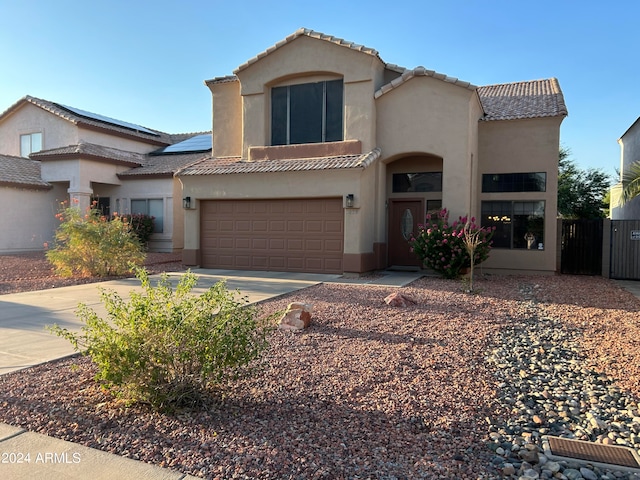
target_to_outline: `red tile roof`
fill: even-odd
[[[39,190],[51,189],[52,185],[46,182],[41,179],[41,162],[19,157],[0,154],[0,186],[6,186],[18,188],[34,189]]]
[[[279,42],[260,53],[238,67],[234,72],[236,74],[265,57],[274,51],[291,42],[301,36],[306,36],[323,40],[354,50],[374,56],[384,64],[384,63],[380,58],[377,50],[361,45],[330,35],[328,35],[305,28],[300,28],[295,32]]]
[[[259,161],[248,161],[238,157],[224,157],[220,158],[208,157],[177,172],[176,176],[210,175],[234,174],[301,171],[366,168],[381,156],[381,148],[376,148],[366,154],[313,158],[283,159]]]
[[[532,118],[564,116],[568,114],[563,95],[557,78],[485,86],[477,89],[486,116],[483,120],[508,120]]]

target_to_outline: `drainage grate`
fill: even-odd
[[[640,458],[634,450],[628,447],[614,446],[556,437],[545,437],[544,440],[545,453],[550,457],[574,460],[579,460],[595,464],[628,470],[639,471],[640,467]]]

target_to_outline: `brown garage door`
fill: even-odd
[[[201,259],[203,268],[215,268],[332,273],[342,273],[343,243],[343,211],[341,198],[323,199],[249,200],[201,201]]]

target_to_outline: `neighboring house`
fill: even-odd
[[[410,70],[385,63],[373,49],[302,28],[290,36],[238,67],[232,75],[205,81],[212,94],[213,120],[213,154],[177,172],[192,208],[185,210],[185,235],[183,257],[186,264],[214,268],[323,272],[364,272],[388,267],[414,268],[419,264],[406,242],[428,213],[448,208],[452,221],[466,213],[480,219],[483,226],[495,227],[494,249],[484,266],[496,271],[555,272],[557,255],[557,179],[560,124],[568,112],[556,78],[480,87],[420,67]]]
[[[43,243],[51,241],[57,224],[54,218],[62,203],[66,201],[84,210],[95,200],[105,213],[145,213],[155,217],[155,232],[151,238],[149,248],[154,251],[173,251],[182,249],[184,236],[181,186],[173,172],[211,153],[211,133],[172,135],[37,98],[26,96],[0,115],[0,153],[7,154],[0,156],[0,194],[6,214],[2,216],[2,227],[0,234],[0,253],[43,249]]]
[[[618,141],[621,149],[620,172],[620,181],[631,164],[640,161],[640,116],[625,132]],[[619,191],[615,186],[612,190],[611,206],[611,218],[614,220],[640,220],[640,197],[635,198],[623,205],[619,205]]]

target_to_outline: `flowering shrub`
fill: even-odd
[[[128,222],[131,226],[132,231],[135,233],[143,247],[147,247],[150,238],[154,231],[154,223],[155,217],[143,214],[122,214],[119,218],[123,221]],[[117,218],[118,214],[114,212],[113,218]]]
[[[482,228],[475,224],[475,218],[460,217],[450,225],[448,221],[448,211],[444,209],[439,212],[437,216],[427,215],[425,225],[418,225],[418,233],[410,239],[411,250],[419,257],[425,266],[441,274],[446,278],[457,278],[463,268],[471,267],[471,259],[465,244],[465,230],[468,237],[469,233],[476,234],[477,242],[474,249],[474,265],[480,264],[488,258],[493,234],[493,230]]]
[[[110,220],[97,209],[95,202],[84,215],[77,206],[68,206],[66,202],[62,202],[60,210],[56,216],[61,222],[54,235],[54,246],[46,252],[47,259],[54,266],[56,273],[62,276],[98,276],[121,275],[131,271],[131,264],[141,265],[145,257],[140,241],[132,231],[130,224],[116,215]]]

